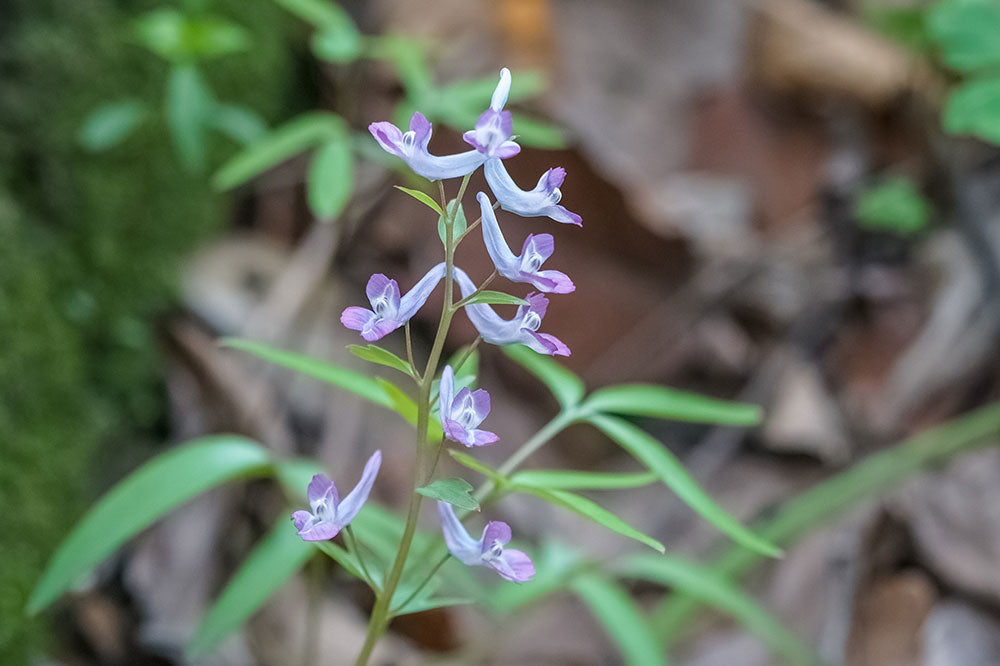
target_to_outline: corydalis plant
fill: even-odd
[[[388,122],[371,123],[369,130],[381,148],[403,160],[416,174],[439,181],[440,204],[435,207],[443,221],[444,262],[433,267],[403,295],[396,281],[382,274],[372,275],[366,290],[371,309],[352,305],[343,312],[341,322],[368,341],[375,341],[408,324],[443,279],[444,301],[436,336],[423,371],[417,372],[412,356],[399,366],[414,377],[417,390],[417,464],[413,495],[398,552],[376,598],[359,664],[365,664],[378,638],[383,634],[414,536],[424,493],[437,497],[445,544],[451,555],[464,564],[490,566],[507,581],[528,581],[535,571],[530,556],[516,549],[504,549],[511,537],[510,526],[499,521],[489,522],[480,540],[473,539],[463,527],[447,498],[429,490],[445,438],[471,448],[497,443],[497,434],[478,428],[490,412],[490,398],[486,389],[457,388],[454,367],[445,365],[440,378],[438,399],[441,434],[431,438],[432,383],[436,376],[446,336],[454,315],[463,308],[483,341],[497,345],[524,344],[544,355],[570,355],[569,347],[553,335],[539,332],[549,301],[542,293],[532,292],[522,299],[484,289],[498,275],[549,293],[569,293],[575,286],[565,273],[540,267],[554,252],[554,241],[550,234],[530,235],[523,243],[520,255],[515,255],[506,242],[488,194],[477,193],[482,215],[470,228],[482,223],[484,241],[496,272],[478,284],[454,262],[455,249],[468,233],[455,228],[470,175],[485,163],[488,182],[500,207],[526,217],[547,216],[558,221],[580,225],[581,218],[558,204],[565,172],[560,167],[544,173],[535,190],[523,191],[514,184],[501,162],[521,152],[514,138],[512,113],[504,109],[511,86],[511,72],[504,68],[490,104],[464,138],[474,149],[451,155],[435,155],[428,150],[433,126],[420,112],[414,113],[407,132]],[[313,481],[309,490],[312,513],[297,511],[295,521],[304,540],[314,534],[336,534],[343,525],[325,481]],[[516,315],[510,320],[498,316],[489,303],[520,302]],[[462,178],[455,201],[448,203],[440,180]],[[462,297],[456,300],[456,283]]]

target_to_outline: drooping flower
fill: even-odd
[[[525,297],[529,304],[519,306],[516,315],[510,320],[503,319],[487,304],[473,304],[464,306],[467,314],[483,340],[495,345],[524,344],[539,353],[550,355],[569,356],[571,351],[564,343],[554,336],[537,332],[547,309],[548,299],[539,293],[532,292]],[[476,291],[476,286],[465,272],[456,267],[455,276],[464,298],[469,296]]]
[[[422,307],[437,284],[445,276],[446,264],[442,262],[429,270],[407,294],[401,296],[397,281],[382,274],[372,275],[366,287],[366,292],[372,307],[371,310],[356,306],[346,307],[341,316],[341,322],[349,329],[360,331],[363,338],[369,342],[378,340],[406,323]]]
[[[444,156],[436,156],[429,153],[428,146],[432,132],[432,126],[428,119],[417,111],[411,118],[408,132],[403,132],[391,122],[377,122],[369,125],[369,131],[384,150],[403,159],[414,172],[431,180],[438,180],[461,177],[474,172],[488,156],[478,150],[471,150],[456,154]]]
[[[514,183],[500,159],[492,158],[486,161],[484,171],[488,184],[503,209],[525,217],[547,216],[558,222],[582,226],[582,219],[580,215],[571,212],[559,204],[562,196],[560,187],[565,179],[565,170],[561,167],[551,168],[542,175],[535,188],[529,191],[522,190]]]
[[[499,440],[494,432],[476,429],[490,412],[490,396],[486,390],[480,389],[473,391],[468,388],[463,388],[455,396],[454,389],[454,373],[451,365],[446,365],[442,373],[439,394],[441,420],[444,432],[447,437],[468,447],[489,445]]]
[[[344,498],[340,500],[335,484],[325,475],[320,474],[313,477],[308,487],[308,495],[311,511],[298,510],[292,514],[292,520],[302,539],[306,541],[322,541],[332,539],[354,519],[368,498],[381,464],[381,451],[375,451],[366,464],[359,482]]]
[[[498,272],[514,282],[530,283],[542,292],[557,293],[569,293],[575,290],[574,284],[566,274],[555,270],[539,270],[542,263],[554,253],[554,240],[552,234],[530,234],[524,242],[520,256],[514,255],[507,244],[487,195],[481,192],[476,196],[481,206],[483,238],[488,252]]]
[[[506,522],[490,521],[485,528],[481,539],[474,540],[458,519],[451,505],[444,502],[438,501],[438,509],[446,544],[451,554],[466,565],[475,566],[491,566],[501,577],[514,582],[524,582],[530,580],[536,572],[530,557],[520,550],[503,548],[511,540],[511,528]]]
[[[511,113],[502,109],[508,98],[511,82],[511,74],[507,68],[502,68],[500,80],[492,96],[490,108],[483,112],[477,120],[475,128],[464,133],[463,139],[486,157],[504,159],[517,155],[520,151],[520,146],[512,140],[513,123]]]

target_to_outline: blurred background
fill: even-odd
[[[550,266],[571,274],[578,291],[552,299],[545,326],[574,350],[565,363],[592,387],[625,381],[651,382],[763,405],[766,417],[755,430],[644,422],[725,508],[746,522],[770,515],[789,498],[916,433],[997,399],[1000,387],[1000,156],[999,5],[992,0],[644,0],[347,0],[335,6],[323,0],[3,0],[0,9],[0,658],[3,664],[168,664],[269,665],[301,663],[307,612],[316,618],[319,664],[348,663],[364,630],[366,591],[340,579],[310,602],[305,573],[291,582],[213,655],[189,661],[183,651],[206,607],[283,506],[280,493],[264,482],[228,486],[200,497],[141,535],[48,613],[29,619],[23,607],[54,547],[99,494],[142,462],[182,440],[213,432],[245,433],[283,455],[314,455],[348,484],[376,446],[388,453],[376,493],[387,506],[403,506],[408,488],[411,430],[355,398],[218,346],[217,337],[237,335],[364,369],[344,348],[358,339],[337,321],[343,307],[362,303],[366,278],[381,271],[409,286],[438,259],[440,244],[427,210],[390,185],[421,186],[378,151],[365,126],[422,109],[435,123],[434,153],[456,152],[489,96],[501,65],[515,70],[515,129],[525,149],[506,164],[517,183],[528,187],[550,166],[567,168],[562,202],[585,219],[582,230],[504,214],[500,220],[511,243],[545,227],[558,244]],[[987,447],[912,475],[859,501],[845,495],[837,519],[818,519],[782,560],[758,567],[744,580],[754,596],[831,662],[861,666],[1000,665],[1000,449]],[[380,663],[615,664],[623,659],[576,597],[557,593],[501,620],[462,606],[403,617],[386,640]],[[483,451],[485,460],[499,461],[556,411],[555,401],[496,348],[484,348],[479,381],[494,397],[490,424],[511,448]],[[662,489],[603,493],[601,502],[678,553],[703,560],[726,540]],[[706,613],[673,649],[673,662],[689,666],[782,664],[739,624]],[[603,558],[632,548],[559,512],[514,498],[494,510],[529,542],[556,538]],[[613,470],[628,468],[629,457],[596,431],[574,426],[532,460],[539,466]],[[415,351],[424,358],[437,324],[430,306],[413,323]],[[479,243],[466,243],[457,262],[477,277],[490,271]],[[664,598],[664,587],[641,583],[629,591],[646,608]],[[472,327],[459,316],[446,352],[472,340]]]

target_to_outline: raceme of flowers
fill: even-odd
[[[523,190],[512,179],[503,162],[519,154],[511,112],[504,109],[511,87],[511,73],[504,67],[489,106],[463,138],[473,149],[443,157],[429,152],[432,124],[419,112],[413,114],[407,132],[388,122],[375,122],[368,128],[382,149],[402,159],[413,172],[431,180],[465,178],[481,166],[497,206],[523,217],[547,217],[557,222],[580,226],[583,219],[560,204],[566,171],[558,166],[544,172],[533,189]],[[497,345],[522,344],[541,354],[569,356],[570,348],[552,334],[539,332],[550,300],[543,294],[566,294],[575,290],[574,282],[563,272],[540,268],[556,251],[551,233],[531,234],[523,241],[520,254],[515,255],[506,241],[488,193],[478,192],[483,240],[498,275],[534,287],[511,320],[502,318],[486,303],[465,303],[464,310],[483,341]],[[347,328],[358,331],[364,340],[374,342],[403,326],[417,313],[446,274],[447,264],[437,264],[403,295],[396,281],[380,273],[370,277],[365,291],[372,309],[355,306],[345,308],[340,320]],[[503,548],[511,538],[510,526],[500,521],[489,522],[479,540],[471,538],[448,503],[437,503],[445,542],[451,554],[467,565],[489,566],[505,579],[517,582],[529,581],[535,570],[529,557],[521,551]],[[358,486],[341,501],[332,480],[318,474],[309,485],[308,495],[311,511],[296,511],[292,517],[296,528],[304,540],[331,539],[357,515],[375,480],[381,458],[377,451],[368,462]],[[490,412],[490,398],[487,390],[463,388],[456,393],[453,367],[444,366],[439,387],[439,413],[445,437],[469,448],[494,444],[499,438],[492,431],[478,429]],[[477,285],[460,267],[453,266],[453,277],[465,300],[479,292]]]

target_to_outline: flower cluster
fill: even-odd
[[[517,255],[507,243],[494,210],[498,207],[523,217],[547,217],[557,222],[581,226],[581,217],[560,205],[565,170],[558,166],[544,172],[533,189],[523,190],[512,180],[503,161],[519,155],[511,112],[504,109],[511,87],[511,73],[504,67],[489,106],[462,138],[472,149],[451,155],[433,155],[429,150],[433,125],[419,112],[413,114],[407,132],[386,121],[369,125],[371,134],[383,149],[403,160],[413,172],[431,180],[466,178],[481,166],[495,202],[484,192],[477,193],[484,244],[498,274],[513,282],[531,285],[536,291],[530,292],[511,320],[503,318],[488,304],[470,299],[481,290],[463,269],[452,265],[452,276],[465,301],[464,310],[483,341],[496,345],[523,344],[541,354],[568,356],[571,350],[552,334],[539,332],[549,303],[545,294],[567,294],[576,289],[570,277],[558,270],[542,270],[542,265],[554,252],[554,238],[548,233],[528,235]],[[371,309],[356,306],[345,309],[340,320],[347,328],[358,331],[366,341],[374,342],[404,325],[422,307],[449,269],[445,262],[434,266],[403,296],[396,281],[378,273],[369,279],[366,291]],[[447,503],[438,504],[447,549],[458,559],[468,565],[489,565],[506,579],[518,582],[529,580],[535,571],[529,557],[520,551],[502,547],[511,539],[510,526],[501,522],[489,522],[480,540],[472,539]],[[292,516],[303,540],[330,539],[354,517],[368,493],[380,460],[375,455],[369,463],[359,486],[339,504],[334,485],[325,477],[317,476],[308,488],[312,512],[298,511]],[[439,414],[444,437],[468,447],[487,446],[499,440],[495,433],[478,428],[490,411],[490,396],[484,389],[456,388],[453,367],[444,367],[439,387]]]

